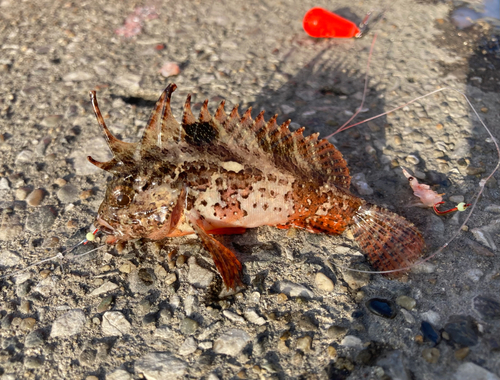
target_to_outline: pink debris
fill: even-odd
[[[130,38],[141,33],[144,20],[150,20],[158,18],[158,15],[155,10],[155,6],[145,6],[143,7],[137,7],[132,14],[129,15],[126,19],[123,26],[115,30],[115,34],[128,38]]]
[[[403,168],[402,169],[403,173],[409,181],[411,187],[414,192],[415,196],[419,197],[422,203],[426,207],[432,207],[436,204],[442,201],[442,194],[437,194],[437,192],[431,190],[429,185],[423,184],[419,184],[416,178],[412,176]]]
[[[169,77],[178,75],[181,71],[180,67],[174,62],[166,62],[160,69],[159,71],[161,75],[167,78]]]

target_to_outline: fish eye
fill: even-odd
[[[130,202],[130,198],[125,194],[120,194],[116,196],[116,203],[120,206],[125,206],[129,204]]]
[[[130,204],[133,197],[132,189],[131,189],[127,187],[119,186],[112,192],[112,204],[113,202],[116,207],[122,207],[126,206]]]
[[[412,181],[416,178],[413,177],[409,177],[408,180],[409,181],[411,182]]]

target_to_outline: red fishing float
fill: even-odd
[[[360,29],[356,25],[356,24],[336,14],[319,7],[316,7],[309,10],[305,15],[303,19],[303,27],[305,31],[309,36],[319,38],[350,38],[354,37],[360,33]]]

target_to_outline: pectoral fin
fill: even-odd
[[[234,289],[238,285],[242,285],[241,278],[242,265],[236,257],[234,253],[210,235],[203,226],[202,220],[190,214],[189,219],[195,232],[202,242],[205,248],[211,255],[216,267],[221,275],[226,287]]]

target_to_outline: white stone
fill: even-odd
[[[131,324],[130,323],[121,312],[115,311],[106,312],[103,316],[102,325],[102,331],[105,336],[120,336],[129,333],[131,328]]]
[[[89,80],[93,78],[93,75],[89,73],[81,71],[75,71],[67,74],[62,77],[64,78],[62,78],[64,82],[76,82]]]
[[[189,269],[187,277],[187,281],[192,285],[198,288],[202,288],[204,289],[208,287],[211,283],[214,277],[214,273],[198,265],[194,256],[191,256],[188,261]]]
[[[231,329],[226,332],[222,334],[219,338],[215,340],[213,348],[214,352],[218,354],[223,354],[231,356],[237,356],[251,339],[249,335],[245,331],[238,329]]]
[[[20,256],[14,252],[9,250],[5,250],[0,253],[0,266],[3,267],[11,267],[17,265],[21,260]]]
[[[195,352],[197,348],[197,344],[196,340],[192,337],[188,337],[183,343],[179,349],[179,354],[182,356],[186,356],[191,354]]]
[[[106,374],[106,380],[131,380],[132,378],[130,374],[130,373],[123,369],[116,369],[116,370],[108,374]]]
[[[366,178],[364,173],[357,173],[352,176],[351,180],[351,184],[356,188],[357,192],[361,195],[372,195],[375,191],[370,187],[366,181]]]
[[[352,335],[347,335],[342,339],[341,344],[342,346],[349,347],[359,348],[363,347],[363,344],[360,338],[357,337]]]
[[[246,322],[244,318],[241,316],[235,313],[228,310],[224,310],[222,313],[224,316],[233,322],[238,323],[244,323]]]
[[[172,354],[165,352],[153,352],[146,355],[139,359],[135,363],[135,371],[140,374],[141,374],[148,380],[180,379],[185,374],[187,366],[186,363],[179,359],[175,358]]]
[[[244,311],[244,315],[246,319],[250,322],[260,326],[265,324],[267,322],[266,321],[263,317],[259,316],[257,312],[254,309],[250,308],[249,308]]]
[[[500,380],[500,378],[494,374],[479,366],[471,362],[467,362],[460,365],[454,375],[453,379],[456,380]]]
[[[334,290],[334,285],[333,281],[324,274],[320,272],[318,272],[315,277],[315,281],[316,287],[320,290],[328,292],[330,292]]]
[[[438,326],[439,324],[441,319],[440,315],[436,312],[432,310],[429,310],[429,311],[421,313],[421,319],[426,321],[434,325],[434,326]]]
[[[80,333],[83,329],[86,319],[85,315],[83,311],[79,309],[75,309],[69,311],[58,318],[53,323],[50,335],[51,338],[62,337],[68,337]]]
[[[290,297],[296,297],[313,298],[315,294],[310,290],[304,286],[285,280],[277,283],[277,287],[278,291],[285,294]]]
[[[90,296],[97,296],[108,292],[114,290],[118,288],[118,285],[110,281],[106,282],[99,287],[93,290],[89,295]]]

